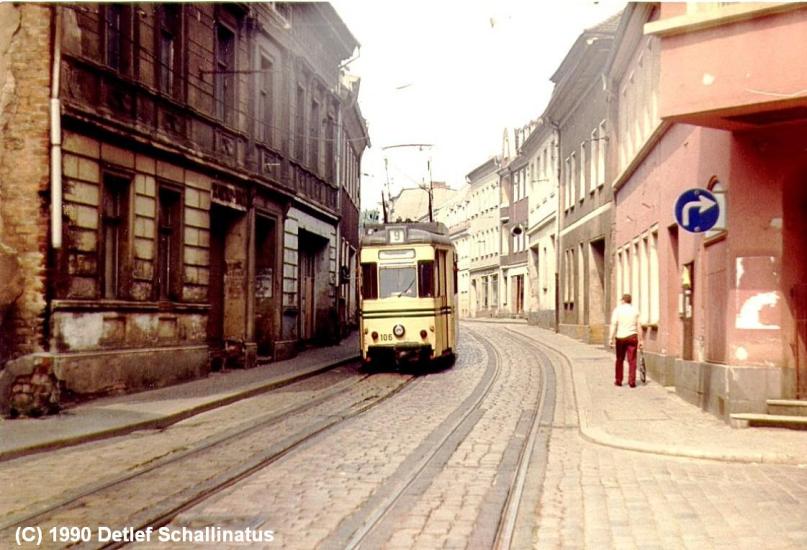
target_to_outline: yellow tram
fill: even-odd
[[[450,363],[454,361],[457,342],[457,284],[456,253],[445,226],[440,223],[397,223],[366,226],[361,239],[360,260],[361,264],[360,341],[363,363],[381,368],[399,366],[405,363],[443,359]]]

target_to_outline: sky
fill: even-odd
[[[370,132],[371,148],[366,151],[362,163],[361,199],[363,209],[376,208],[388,176],[393,197],[404,187],[412,187],[429,181],[429,167],[434,181],[443,181],[457,189],[465,183],[465,175],[491,157],[500,154],[504,129],[519,127],[540,116],[552,93],[550,78],[582,31],[621,11],[626,2],[579,0],[558,1],[518,0],[375,0],[330,0],[333,6],[361,45],[358,58],[347,66],[350,73],[361,77],[359,103]],[[403,146],[412,144],[427,144],[423,147]]]

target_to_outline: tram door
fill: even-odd
[[[437,342],[440,349],[435,351],[442,351],[448,346],[449,316],[447,313],[448,306],[450,302],[448,295],[448,284],[447,277],[448,273],[447,254],[445,250],[436,250],[438,284],[437,289],[439,315],[436,322],[440,336]]]

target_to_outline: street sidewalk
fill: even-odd
[[[60,415],[31,419],[0,420],[0,461],[37,452],[125,434],[136,430],[162,428],[192,416],[302,379],[359,357],[358,333],[354,332],[338,345],[307,350],[288,360],[264,364],[251,369],[211,373],[208,377],[158,389],[120,396],[99,399],[65,410]]]
[[[614,354],[603,347],[586,344],[544,329],[519,323],[508,325],[500,325],[542,343],[567,359],[571,371],[579,415],[580,431],[584,438],[598,444],[637,451],[693,458],[701,458],[731,462],[797,464],[807,467],[807,432],[775,428],[732,429],[727,423],[687,402],[671,391],[648,379],[646,386],[638,382],[636,389],[627,386],[627,364],[625,368],[625,379],[622,387],[614,386]]]

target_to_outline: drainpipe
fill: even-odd
[[[255,343],[255,308],[256,246],[256,204],[257,186],[251,181],[248,193],[249,198],[247,208],[246,258],[247,262],[245,318],[244,336],[245,343]],[[249,156],[252,156],[252,165],[256,172],[260,172],[260,160],[255,148],[255,137],[258,131],[257,112],[257,93],[248,104],[248,108],[251,112],[252,126],[247,128],[248,142],[247,164],[250,165]],[[249,45],[249,57],[248,61],[250,69],[254,70],[256,66],[256,45],[257,31],[255,15],[251,12],[246,19],[246,28]],[[259,77],[257,73],[253,73],[253,85]]]
[[[555,272],[554,276],[555,280],[555,332],[559,334],[560,310],[561,301],[560,296],[560,280],[559,275],[561,251],[560,218],[562,210],[561,193],[562,187],[561,183],[562,179],[561,166],[561,134],[559,124],[549,119],[551,125],[555,131],[556,135],[557,167],[556,171],[557,189],[556,196],[557,194],[558,207],[556,213],[556,240],[555,247],[556,257]]]
[[[339,215],[339,221],[336,227],[336,258],[335,289],[335,298],[334,305],[339,325],[335,328],[336,332],[336,340],[341,342],[341,327],[344,326],[345,319],[339,319],[339,303],[341,296],[341,263],[343,259],[342,248],[342,225],[343,221],[342,212],[342,187],[343,183],[341,174],[342,160],[342,106],[341,100],[337,102],[335,141],[334,145],[335,149],[335,168],[335,182],[337,190],[337,211]],[[337,83],[337,90],[341,84]]]
[[[52,63],[52,74],[50,104],[50,148],[51,172],[50,176],[51,190],[51,245],[53,249],[61,249],[63,240],[62,211],[63,186],[62,181],[62,153],[61,149],[62,141],[61,131],[60,80],[62,23],[61,8],[55,4],[52,8],[53,40]]]

